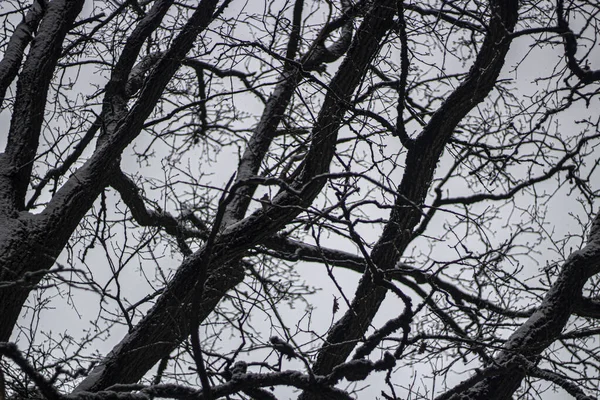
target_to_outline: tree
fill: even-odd
[[[282,386],[296,389],[301,399],[360,397],[356,381],[373,386],[382,398],[491,399],[540,398],[558,387],[578,399],[591,399],[597,392],[599,309],[597,286],[600,269],[600,217],[595,213],[598,194],[598,101],[600,72],[597,68],[598,4],[588,1],[324,1],[299,0],[270,2],[137,0],[101,2],[76,0],[4,1],[0,89],[3,119],[10,115],[0,173],[0,346],[5,396],[56,399],[243,398],[274,399]],[[39,324],[59,305],[77,310],[89,328],[76,338],[70,325],[57,335]],[[335,291],[327,307],[316,307],[314,289],[324,285]],[[94,352],[106,341],[116,343],[109,353]],[[310,317],[318,312],[332,323],[321,325]],[[409,370],[425,374],[407,382]],[[318,269],[330,282],[313,279]]]

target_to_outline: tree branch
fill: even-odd
[[[0,62],[0,110],[2,107],[6,92],[11,83],[16,77],[23,58],[25,49],[31,41],[46,10],[47,5],[45,0],[35,0],[27,13],[23,19],[15,28],[5,49],[3,58]]]
[[[33,163],[37,152],[48,92],[55,68],[61,52],[63,42],[67,33],[83,7],[84,0],[58,0],[50,2],[39,27],[39,31],[32,44],[18,79],[15,100],[5,153],[0,157],[5,158],[0,164],[4,174],[0,174],[0,184],[13,193],[11,197],[0,196],[0,210],[5,212],[9,210],[23,210],[26,193],[30,182]],[[21,35],[25,34],[25,30],[18,30]],[[14,53],[8,55],[15,57]],[[25,42],[20,45],[25,46]]]
[[[408,151],[403,179],[400,184],[394,208],[381,236],[371,254],[374,263],[381,269],[389,269],[396,265],[399,257],[412,239],[411,232],[419,221],[422,214],[420,208],[412,205],[422,205],[427,194],[434,171],[445,145],[452,135],[456,126],[464,116],[483,100],[493,88],[504,62],[510,43],[509,37],[516,23],[518,14],[518,5],[515,0],[507,1],[492,1],[491,18],[487,33],[478,55],[465,80],[448,97],[435,113]],[[348,357],[356,340],[364,334],[385,296],[386,290],[374,284],[369,276],[364,275],[361,280],[350,308],[331,330],[326,340],[329,346],[320,351],[315,364],[315,373],[323,374]]]

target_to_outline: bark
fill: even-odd
[[[208,26],[216,6],[217,0],[204,0],[199,6],[173,43],[169,51],[153,71],[140,95],[140,99],[114,125],[114,131],[106,130],[93,155],[60,188],[40,214],[34,215],[24,212],[19,212],[13,196],[13,204],[4,204],[1,208],[7,215],[2,222],[3,234],[0,239],[3,258],[0,280],[5,285],[0,287],[0,302],[3,306],[3,321],[0,331],[0,342],[8,339],[29,291],[37,284],[62,250],[74,230],[100,193],[108,184],[123,150],[141,131],[143,124],[161,95],[165,87],[179,66],[200,32]],[[31,169],[16,168],[36,153],[39,130],[35,131],[35,125],[25,126],[19,119],[12,128],[6,153],[0,155],[0,165],[3,169],[0,183],[11,182],[18,176],[29,182]],[[53,12],[50,8],[40,27],[40,34],[52,39],[50,45],[60,46],[54,43],[63,32],[60,28],[65,24],[65,15],[75,18],[75,6],[81,3],[56,1]],[[43,120],[43,114],[35,114],[33,110],[42,106],[46,99],[32,94],[31,84],[42,79],[33,73],[19,77],[18,89],[25,92],[23,102],[28,98],[30,107],[25,115],[40,125]],[[41,63],[38,67],[49,69],[45,76],[49,80],[52,74],[53,65],[46,65],[48,60],[56,62],[57,52],[34,51],[36,44],[34,43],[24,67],[23,74],[28,63]],[[17,190],[24,191],[28,185],[19,180],[20,189],[8,184],[2,187],[1,192],[4,200]],[[136,58],[138,45],[132,47],[134,54],[122,53],[123,58]],[[155,26],[160,15],[150,13],[147,17]],[[150,32],[142,20],[142,37]],[[15,104],[14,120],[18,110],[27,104]],[[128,74],[130,62],[122,62],[123,68]],[[55,23],[46,28],[44,22],[48,18]],[[23,147],[24,142],[34,147],[33,155],[30,148]],[[106,99],[104,103],[110,103],[117,95]],[[17,196],[21,204],[24,198]],[[138,40],[134,34],[132,41]]]
[[[571,254],[562,267],[561,272],[537,309],[508,339],[490,367],[436,398],[436,400],[473,400],[477,399],[510,400],[531,367],[537,363],[542,352],[559,337],[569,318],[576,310],[584,285],[588,279],[600,271],[600,214],[595,217],[586,247]]]
[[[277,232],[313,201],[320,192],[326,180],[321,175],[327,171],[335,150],[337,135],[348,101],[362,78],[370,62],[378,50],[380,41],[389,27],[391,19],[389,9],[393,4],[393,0],[379,5],[372,10],[358,31],[355,40],[346,57],[332,81],[312,134],[311,143],[302,172],[298,174],[298,179],[272,199],[271,204],[233,225],[225,227],[217,237],[211,251],[211,264],[214,268],[207,272],[208,279],[199,310],[192,310],[202,322],[213,309],[217,297],[241,281],[243,271],[238,270],[242,264],[237,262],[249,248],[257,245]],[[184,262],[153,308],[76,390],[99,391],[117,382],[124,383],[133,382],[141,378],[151,366],[170,353],[188,335],[190,292],[195,284],[199,268],[206,255],[204,246]],[[238,184],[264,182],[259,177]],[[127,365],[127,377],[122,374],[122,365]],[[233,187],[230,191],[233,199],[237,188]]]
[[[236,174],[236,182],[243,184],[236,190],[236,195],[227,208],[224,219],[227,225],[238,221],[244,217],[257,186],[245,181],[258,174],[262,163],[276,134],[276,130],[282,121],[286,110],[289,106],[295,90],[302,80],[304,72],[312,67],[336,61],[347,51],[352,38],[352,25],[350,21],[343,24],[341,37],[330,47],[340,48],[336,53],[327,53],[311,51],[299,61],[291,62],[296,54],[298,46],[302,7],[303,1],[299,0],[295,2],[294,15],[294,31],[288,45],[286,56],[287,60],[280,81],[273,91],[266,104],[262,116],[249,141],[240,161]],[[313,49],[319,46],[328,34],[331,26],[335,26],[339,19],[324,27],[321,33],[311,47]]]
[[[22,211],[43,121],[47,94],[55,66],[61,51],[61,46],[67,32],[83,6],[83,1],[64,1],[58,0],[51,3],[39,27],[38,34],[31,44],[31,48],[24,64],[17,83],[17,91],[5,153],[0,155],[0,283],[0,303],[3,307],[0,328],[0,341],[7,341],[30,290],[44,275],[36,272],[51,268],[62,247],[54,247],[48,244],[48,235],[39,219]],[[8,68],[6,77],[10,78],[14,65]],[[6,56],[17,57],[18,49],[13,49],[13,53]],[[25,47],[22,42],[14,46]],[[13,58],[11,62],[18,62]]]
[[[39,23],[43,17],[46,6],[45,1],[35,1],[25,16],[22,22],[17,25],[12,34],[0,63],[0,108],[1,110],[7,89],[16,77],[26,49],[37,30]]]
[[[510,45],[509,37],[515,26],[518,15],[518,5],[516,1],[493,1],[492,6],[492,14],[488,31],[476,60],[462,84],[450,95],[409,148],[405,169],[399,189],[395,206],[381,236],[371,254],[372,262],[383,271],[393,269],[412,238],[412,232],[422,217],[421,207],[424,203],[436,167],[444,148],[459,121],[479,103],[483,100],[494,87]],[[385,296],[387,290],[373,283],[370,274],[366,273],[361,280],[355,294],[350,308],[331,330],[326,339],[327,346],[321,349],[314,365],[314,371],[318,374],[326,374],[347,358],[354,347],[357,340],[363,337]],[[318,397],[307,395],[302,399],[313,399]]]
[[[243,390],[272,398],[256,389],[274,384],[290,385],[305,391],[300,398],[351,398],[342,391],[331,387],[343,379],[362,380],[372,371],[392,370],[395,358],[387,353],[385,367],[364,359],[382,339],[372,335],[349,363],[343,364],[368,330],[390,286],[382,287],[373,276],[374,271],[409,287],[425,300],[427,308],[460,335],[461,327],[431,301],[421,284],[428,284],[458,300],[509,318],[528,318],[493,357],[487,355],[485,367],[461,384],[439,396],[437,400],[460,399],[510,399],[527,375],[560,382],[561,376],[536,368],[543,352],[559,338],[571,315],[599,316],[597,299],[582,299],[582,290],[588,279],[600,271],[600,216],[596,216],[586,246],[569,257],[539,307],[524,311],[509,310],[459,288],[435,274],[398,263],[424,218],[423,210],[437,166],[458,124],[494,89],[510,45],[518,14],[518,0],[491,0],[490,18],[478,56],[463,82],[448,96],[417,137],[411,139],[401,126],[389,130],[400,134],[402,143],[407,149],[406,164],[389,220],[369,257],[359,257],[340,251],[308,245],[277,235],[322,193],[338,141],[338,134],[355,93],[387,35],[399,26],[402,46],[408,43],[405,21],[393,25],[398,3],[392,0],[357,2],[353,8],[343,0],[344,15],[324,27],[311,47],[302,45],[302,0],[295,0],[291,34],[278,84],[265,104],[265,110],[244,151],[233,187],[228,187],[217,216],[213,232],[199,227],[191,236],[209,242],[193,255],[183,240],[181,222],[167,213],[148,211],[132,180],[123,175],[118,165],[121,153],[138,135],[201,32],[213,21],[218,0],[202,0],[165,52],[155,52],[139,63],[140,54],[174,2],[170,0],[156,0],[148,12],[134,2],[140,15],[125,44],[106,87],[101,112],[86,138],[86,144],[100,132],[95,151],[64,183],[39,214],[28,213],[25,200],[44,122],[45,105],[66,37],[82,7],[83,0],[36,1],[7,44],[4,58],[0,63],[0,102],[18,73],[18,82],[6,152],[0,155],[0,341],[8,340],[29,294],[46,274],[101,192],[110,185],[118,191],[139,226],[158,226],[179,239],[186,257],[151,309],[68,398],[101,398],[121,395],[102,391],[115,384],[138,382],[159,360],[164,359],[188,337],[192,328],[213,313],[226,294],[245,278],[243,257],[256,248],[279,259],[321,261],[364,273],[349,309],[330,331],[309,375],[289,371],[272,374],[238,374],[237,378],[214,388],[213,395],[229,395]],[[348,53],[336,73],[326,89],[326,94],[310,136],[310,148],[290,180],[259,177],[261,167],[297,89],[307,73]],[[585,84],[597,79],[598,73],[585,70],[576,63],[577,37],[569,28],[559,0],[559,32],[564,36],[567,67]],[[263,208],[247,216],[248,206],[260,184],[280,187],[276,196],[263,202]],[[523,188],[543,180],[537,178],[516,186],[504,195],[486,194],[445,200],[462,203],[506,199]],[[408,49],[402,49],[400,102],[404,99],[408,68]],[[408,320],[392,319],[386,325],[386,335],[405,326],[406,339],[411,315],[401,314]],[[130,396],[169,394],[167,385],[144,388]],[[442,14],[440,18],[481,33],[480,26]],[[575,152],[558,163],[546,176],[576,169],[565,165]],[[84,144],[67,163],[56,176],[64,176],[82,153]],[[39,373],[42,390],[47,382],[47,398],[62,398]],[[188,397],[211,398],[210,393],[181,388]],[[341,29],[340,39],[327,49],[325,43],[336,29]],[[359,12],[363,21],[352,41],[352,22]],[[439,12],[403,5],[425,15]],[[298,49],[310,47],[305,57],[297,57]],[[399,106],[398,124],[402,124],[403,105]],[[196,296],[199,282],[203,288],[199,302]],[[29,202],[34,205],[43,185]],[[15,357],[10,344],[3,349]],[[584,396],[573,384],[572,393]],[[31,46],[24,62],[25,48]]]
[[[10,192],[10,196],[1,198],[0,209],[4,211],[11,210],[23,210],[25,197],[29,183],[34,160],[38,146],[40,132],[44,117],[48,89],[62,48],[62,44],[67,33],[83,6],[84,0],[58,0],[50,3],[47,11],[40,24],[38,33],[31,44],[31,48],[18,79],[15,101],[12,112],[12,116],[6,149],[3,155],[6,159],[8,165],[2,163],[3,170],[1,176],[0,184]]]

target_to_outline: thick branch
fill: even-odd
[[[332,81],[312,134],[312,141],[302,172],[290,188],[285,188],[267,205],[238,223],[227,226],[216,238],[211,251],[212,268],[209,272],[199,310],[190,310],[192,288],[195,284],[196,270],[206,254],[206,246],[185,260],[153,308],[139,324],[122,341],[77,389],[97,391],[117,382],[133,382],[141,378],[154,364],[167,355],[187,336],[190,312],[197,313],[200,323],[207,317],[227,290],[231,289],[244,278],[238,262],[248,249],[259,244],[282,228],[315,199],[327,180],[314,178],[328,171],[335,149],[338,131],[349,100],[379,48],[379,43],[389,27],[392,18],[386,7],[390,7],[391,1],[383,7],[376,7],[366,19],[338,72]],[[238,181],[230,190],[229,203],[243,185],[256,183],[252,181]]]
[[[147,38],[157,29],[172,3],[172,0],[160,0],[155,2],[152,8],[136,26],[132,33],[129,35],[123,49],[122,53],[113,69],[110,80],[107,84],[103,105],[102,115],[104,119],[103,124],[105,127],[105,135],[114,133],[116,129],[116,124],[120,123],[123,118],[126,111],[126,103],[133,90],[130,85],[135,82],[135,79],[130,80],[133,68],[143,45]],[[174,45],[171,50],[175,49]]]
[[[558,28],[563,37],[564,42],[565,56],[569,70],[585,84],[600,80],[600,69],[596,70],[581,67],[576,57],[576,54],[578,47],[576,36],[570,28],[564,13],[564,0],[557,0],[557,10]]]
[[[17,75],[24,53],[25,49],[30,42],[37,29],[39,23],[43,16],[47,5],[45,0],[36,0],[21,22],[17,25],[13,32],[4,52],[4,56],[0,62],[0,109],[2,109],[2,104],[5,97],[6,91]]]
[[[291,102],[294,91],[303,78],[303,71],[324,63],[330,63],[342,57],[347,50],[352,38],[352,23],[349,19],[342,26],[342,36],[327,50],[310,52],[298,63],[291,63],[288,58],[280,81],[273,91],[266,104],[261,118],[250,139],[238,166],[237,173],[237,182],[242,182],[258,174],[262,162],[273,140],[277,134],[277,129],[283,118],[284,112]],[[232,201],[227,210],[225,217],[226,224],[230,224],[238,221],[244,217],[257,186],[248,184],[239,187],[237,195]],[[293,27],[293,33],[290,38],[287,55],[295,55],[297,44],[293,42],[299,40],[295,32],[300,27]],[[326,25],[311,48],[319,47],[330,33],[328,24]],[[302,9],[302,1],[296,1],[294,9],[294,20],[300,20]]]
[[[545,296],[541,304],[529,319],[522,324],[508,339],[499,355],[495,357],[494,365],[502,368],[501,372],[487,376],[475,384],[459,386],[460,390],[452,390],[438,397],[438,400],[450,400],[480,398],[484,398],[492,400],[508,400],[519,386],[522,380],[527,374],[527,364],[535,365],[540,354],[559,337],[570,316],[574,313],[577,301],[581,296],[583,287],[589,278],[600,271],[600,214],[595,217],[586,246],[580,250],[576,251],[565,261],[555,282]]]
[[[18,279],[21,274],[33,269],[42,271],[50,268],[83,217],[100,193],[107,185],[123,150],[141,131],[143,123],[153,109],[167,84],[194,43],[198,35],[211,21],[218,0],[203,0],[175,39],[171,47],[150,74],[147,83],[142,89],[138,100],[133,107],[114,127],[115,131],[105,132],[105,137],[89,160],[74,173],[56,193],[40,215],[21,215],[18,220],[11,221],[12,225],[5,223],[6,240],[0,242],[0,246],[7,249],[26,249],[32,253],[12,252],[4,255],[1,274],[8,273],[12,279]],[[0,302],[4,305],[3,312],[10,317],[3,321],[0,331],[0,340],[7,340],[29,290],[25,288],[21,287],[9,290],[0,290]],[[70,12],[75,14],[73,2],[67,2],[70,8],[64,5],[65,1],[58,0],[51,3],[58,9],[53,12],[49,10],[40,27],[39,37],[43,36],[51,38],[59,34],[54,32],[63,25],[62,19],[55,16],[54,26],[44,28],[44,22],[62,10],[68,18]],[[7,154],[22,158],[23,154],[18,151],[25,143],[18,143],[16,135],[9,144]],[[39,89],[35,87],[35,95],[26,94],[31,101],[24,118],[32,114],[39,97]],[[36,45],[34,41],[30,55],[47,52],[54,54],[49,43],[43,51],[34,49]],[[26,238],[27,242],[16,247],[12,241]],[[16,108],[12,119],[23,118]],[[0,157],[1,166],[6,167],[6,157]],[[0,207],[1,211],[10,212],[11,207]],[[23,132],[31,133],[34,128],[28,129]],[[7,266],[14,270],[6,271]],[[38,280],[44,275],[39,273]],[[21,189],[26,190],[27,183]],[[48,58],[43,53],[41,58]],[[32,77],[37,82],[39,77]],[[25,152],[32,152],[28,147]],[[60,51],[60,43],[56,44]],[[37,138],[33,153],[37,146]]]
[[[62,44],[67,33],[83,6],[84,0],[57,0],[50,3],[39,28],[19,76],[6,150],[5,154],[7,165],[0,165],[4,171],[0,176],[0,184],[7,190],[11,190],[10,198],[2,198],[1,209],[5,211],[13,209],[23,210],[25,196],[30,180],[34,160],[38,146],[44,116],[47,94],[54,71],[62,49]],[[21,29],[16,34],[24,34]]]
[[[518,11],[517,1],[497,1],[492,2],[492,13],[488,31],[478,55],[466,78],[433,115],[425,128],[415,140],[408,152],[404,174],[399,189],[395,206],[381,236],[371,254],[374,263],[380,268],[385,270],[393,268],[412,238],[411,232],[422,217],[421,210],[414,205],[422,205],[428,191],[435,169],[445,145],[450,138],[456,126],[466,114],[485,98],[493,88],[504,62],[510,43],[508,39],[517,21]],[[356,340],[363,336],[385,296],[385,289],[374,284],[369,276],[365,275],[359,284],[351,307],[341,319],[334,325],[327,338],[328,346],[319,353],[314,369],[315,373],[324,374],[349,356]]]

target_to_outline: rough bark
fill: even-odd
[[[18,80],[7,145],[3,157],[6,157],[10,168],[3,168],[0,184],[10,191],[10,197],[3,197],[0,209],[5,210],[23,210],[26,191],[29,184],[34,160],[38,146],[40,132],[44,117],[48,89],[62,48],[62,44],[67,33],[83,6],[84,0],[73,1],[59,0],[49,4],[48,9],[39,26],[38,32],[31,44],[31,48],[25,61]]]
[[[259,49],[283,65],[280,74],[272,64],[260,70],[256,81],[243,71],[245,88],[225,90],[226,94],[254,93],[265,102],[265,110],[247,142],[235,134],[234,144],[246,144],[233,185],[227,186],[211,231],[203,224],[190,228],[167,212],[148,210],[133,181],[120,172],[120,155],[149,125],[167,123],[176,113],[149,121],[157,104],[170,103],[164,93],[181,82],[196,82],[175,75],[182,64],[195,68],[199,95],[173,89],[174,96],[192,100],[181,108],[198,106],[203,131],[207,129],[209,79],[219,76],[219,66],[186,57],[201,34],[230,1],[203,0],[191,8],[169,0],[123,2],[116,15],[131,6],[136,16],[122,14],[126,23],[123,46],[115,45],[116,62],[103,93],[102,108],[85,138],[65,136],[78,147],[65,158],[56,149],[57,168],[47,161],[48,173],[27,203],[25,198],[35,182],[34,162],[45,163],[39,144],[44,128],[49,89],[55,84],[57,71],[68,71],[60,59],[68,35],[83,5],[81,0],[36,1],[5,46],[5,57],[0,63],[0,103],[12,82],[18,77],[6,152],[0,156],[0,341],[8,340],[27,298],[54,263],[103,190],[111,186],[120,193],[137,227],[154,226],[177,239],[185,258],[150,310],[77,388],[74,394],[63,396],[42,375],[34,371],[12,344],[1,344],[2,356],[9,357],[30,377],[48,398],[138,398],[171,394],[174,386],[123,385],[119,394],[105,390],[115,384],[133,383],[144,377],[158,360],[165,359],[218,307],[220,301],[245,278],[246,255],[262,252],[279,260],[315,261],[364,273],[348,311],[330,330],[313,366],[298,348],[298,358],[306,362],[308,373],[282,372],[270,374],[234,373],[225,368],[222,381],[210,392],[178,387],[175,396],[206,398],[245,391],[251,396],[275,398],[261,387],[282,384],[305,390],[302,399],[351,397],[333,386],[343,380],[363,380],[370,372],[391,370],[396,360],[388,353],[378,362],[361,359],[372,352],[384,337],[404,327],[401,348],[435,336],[422,332],[408,339],[409,326],[396,317],[386,323],[387,333],[379,338],[372,334],[350,362],[343,363],[363,339],[389,289],[401,291],[379,277],[397,281],[422,298],[435,326],[437,318],[458,336],[446,338],[456,344],[472,343],[459,325],[466,319],[476,325],[490,315],[504,321],[527,318],[495,355],[486,354],[488,344],[478,338],[484,365],[472,377],[441,395],[437,399],[510,399],[527,376],[560,383],[560,375],[536,367],[544,351],[558,340],[572,314],[595,318],[600,314],[597,299],[582,299],[585,283],[600,271],[600,216],[596,216],[585,247],[569,256],[540,305],[523,311],[489,300],[483,293],[461,285],[461,278],[398,263],[411,242],[425,224],[426,201],[438,164],[456,132],[469,124],[470,113],[494,90],[507,53],[517,24],[518,0],[490,0],[490,10],[478,3],[476,10],[490,13],[483,19],[467,10],[448,13],[389,0],[377,1],[341,2],[342,16],[324,25],[310,47],[303,36],[303,0],[295,0],[287,49],[281,52],[276,31],[269,49],[260,40],[251,43],[233,40],[224,46]],[[348,112],[369,116],[397,137],[406,148],[405,168],[392,205],[383,201],[375,206],[392,210],[386,225],[379,220],[366,220],[374,226],[382,226],[384,231],[369,255],[362,245],[362,257],[294,240],[281,233],[284,228],[302,223],[300,212],[330,220],[324,231],[338,233],[337,227],[354,221],[338,219],[336,212],[353,203],[338,196],[339,204],[317,211],[312,204],[328,183],[335,189],[340,176],[369,180],[368,161],[349,157],[362,171],[328,175],[332,159],[344,164],[347,153],[336,151],[351,139],[337,137],[342,126],[358,136],[370,128],[368,121],[355,132],[356,120],[345,121]],[[472,68],[444,101],[429,92],[425,98],[439,108],[421,113],[428,121],[415,138],[374,111],[357,109],[380,87],[391,87],[396,65],[381,73],[372,60],[394,32],[403,47],[412,43],[405,19],[394,22],[395,14],[404,10],[438,18],[465,32],[484,35]],[[272,143],[286,118],[296,116],[295,92],[304,94],[303,79],[309,79],[320,92],[315,103],[320,110],[304,120],[313,125],[308,152],[294,173],[260,177],[262,166],[282,161],[269,159]],[[584,160],[588,135],[574,146],[565,139],[564,157],[540,175],[519,184],[508,178],[510,190],[442,199],[440,194],[431,209],[441,205],[465,206],[484,201],[506,200],[548,178],[568,173],[593,200],[589,185],[576,175]],[[590,70],[576,57],[579,37],[570,29],[562,0],[557,2],[558,28],[532,28],[536,31],[562,34],[567,68],[566,88],[573,89],[567,108],[576,94],[587,100],[587,85],[598,80],[599,72]],[[409,47],[402,48],[396,124],[403,124],[405,114],[416,115],[408,102]],[[155,31],[164,29],[164,17],[174,8],[191,18],[184,23],[165,24],[178,32],[168,37],[169,49],[151,52]],[[273,199],[261,200],[263,207],[247,216],[249,207],[259,185],[279,188]],[[325,81],[323,65],[337,60],[347,54],[333,78]],[[438,307],[427,289],[445,294],[449,305]],[[363,100],[351,98],[359,86],[373,76]],[[185,240],[192,237],[207,243],[193,254]],[[98,135],[93,154],[82,156],[84,148]],[[570,380],[570,392],[583,399],[589,398]],[[52,179],[61,184],[56,191],[42,189]],[[460,145],[474,151],[478,144],[467,139]],[[359,18],[363,21],[352,41],[352,26]],[[262,91],[277,79],[266,102]],[[199,368],[204,389],[208,384],[207,373]],[[379,197],[367,195],[361,199],[367,203]],[[360,244],[360,236],[342,231]],[[356,146],[372,143],[360,137]],[[580,81],[573,87],[568,80],[575,77]],[[547,109],[546,119],[558,111]],[[203,199],[199,204],[212,204],[212,199]],[[297,56],[300,49],[308,49],[303,57]],[[340,39],[326,48],[333,37]],[[140,57],[147,44],[148,55]],[[304,111],[314,112],[312,103]],[[48,195],[48,202],[36,201]],[[26,211],[35,206],[37,214]]]
[[[2,104],[4,101],[6,91],[17,75],[19,69],[27,46],[28,46],[37,30],[38,25],[44,14],[46,4],[42,1],[35,1],[23,19],[23,21],[16,26],[6,48],[4,56],[0,62],[0,109],[3,109]]]
[[[256,176],[276,134],[276,130],[280,125],[285,115],[285,111],[289,106],[295,90],[303,78],[303,74],[312,67],[322,65],[336,61],[345,53],[352,40],[352,25],[349,21],[343,24],[341,36],[331,47],[337,46],[339,49],[335,54],[311,51],[299,61],[292,62],[297,52],[303,0],[299,0],[295,2],[294,15],[295,32],[290,39],[286,56],[286,63],[280,81],[274,89],[266,104],[260,120],[250,139],[239,163],[236,174],[236,183],[241,183],[225,213],[224,220],[227,225],[238,221],[243,218],[258,185],[247,182],[250,178]],[[311,48],[317,48],[325,38],[331,27],[336,25],[342,19],[338,19],[325,26]]]
[[[318,177],[327,171],[334,152],[339,128],[346,110],[346,105],[372,59],[378,50],[380,41],[387,30],[391,19],[389,11],[393,1],[381,3],[372,10],[359,30],[352,46],[332,82],[312,134],[311,143],[304,166],[296,181],[272,199],[271,205],[254,213],[238,223],[225,227],[222,233],[218,235],[211,251],[211,264],[215,268],[207,273],[208,277],[227,276],[233,279],[206,281],[205,294],[200,302],[201,310],[195,310],[201,322],[209,313],[214,305],[208,297],[210,293],[221,293],[237,284],[243,272],[234,270],[242,265],[236,262],[249,249],[274,234],[312,202],[322,189],[326,179]],[[142,377],[152,365],[170,353],[188,332],[189,316],[180,310],[186,310],[190,303],[190,291],[194,284],[206,248],[204,247],[184,262],[153,308],[120,343],[101,365],[79,386],[78,390],[97,391],[114,384],[117,377],[121,383],[133,382]],[[127,377],[118,374],[117,368],[126,363],[130,366]],[[239,184],[252,183],[247,181]]]
[[[435,399],[438,400],[473,400],[477,399],[510,400],[530,369],[538,363],[540,354],[559,337],[569,318],[574,312],[581,296],[584,284],[594,275],[600,271],[600,232],[597,228],[600,224],[600,214],[595,217],[586,247],[572,253],[562,266],[559,275],[537,309],[508,339],[491,366]]]
[[[489,94],[493,88],[501,70],[510,45],[510,35],[517,21],[518,11],[517,1],[493,1],[492,6],[492,13],[487,34],[477,57],[466,78],[456,90],[450,95],[409,148],[406,160],[406,166],[399,189],[395,206],[380,238],[372,251],[371,257],[374,264],[383,271],[393,269],[412,238],[412,232],[422,217],[422,209],[436,166],[439,161],[444,148],[459,121]],[[366,273],[361,280],[353,299],[350,310],[339,320],[331,330],[326,339],[327,345],[321,349],[314,367],[315,373],[326,374],[348,357],[355,345],[355,341],[363,336],[385,297],[386,289],[373,283],[370,273]],[[315,397],[302,396],[307,399]]]
[[[61,187],[40,214],[34,215],[27,212],[18,212],[19,207],[16,202],[22,206],[26,187],[31,173],[31,165],[27,170],[15,167],[31,161],[36,149],[42,121],[45,96],[38,96],[32,91],[30,79],[37,82],[41,79],[32,72],[30,77],[19,78],[18,90],[25,93],[21,102],[29,100],[30,106],[25,114],[33,119],[26,126],[17,118],[5,153],[0,156],[0,164],[3,168],[1,180],[3,200],[17,192],[22,194],[11,198],[12,204],[4,203],[1,210],[8,215],[1,224],[6,233],[2,236],[0,246],[4,250],[0,282],[22,281],[26,279],[26,284],[8,284],[0,289],[0,298],[6,322],[2,324],[0,340],[7,341],[29,291],[39,282],[66,244],[72,233],[103,189],[107,186],[122,151],[140,132],[144,122],[149,115],[168,82],[179,66],[200,32],[210,23],[217,1],[204,0],[198,7],[174,42],[166,56],[153,71],[139,99],[133,106],[114,126],[114,130],[104,131],[104,137],[89,160],[76,171]],[[49,27],[44,28],[44,18],[39,28],[48,30],[47,39],[60,40],[55,36],[66,34],[61,30],[62,24],[70,25],[69,21],[62,21],[68,16],[75,18],[76,6],[81,7],[81,3],[56,1],[54,12],[48,11],[46,18],[50,18]],[[58,50],[47,55],[41,50],[34,51],[35,43],[25,63],[40,63],[50,71],[40,76],[47,79],[46,88],[51,78],[53,66],[46,66],[46,57],[56,63],[61,41],[58,41]],[[162,17],[151,14],[147,18],[153,21]],[[15,103],[14,116],[20,107],[27,106]],[[121,57],[130,58],[131,54],[123,53]],[[106,103],[111,102],[114,98],[105,99]],[[18,187],[11,184],[18,181]],[[34,149],[26,147],[25,142]],[[57,20],[56,13],[62,18]]]

